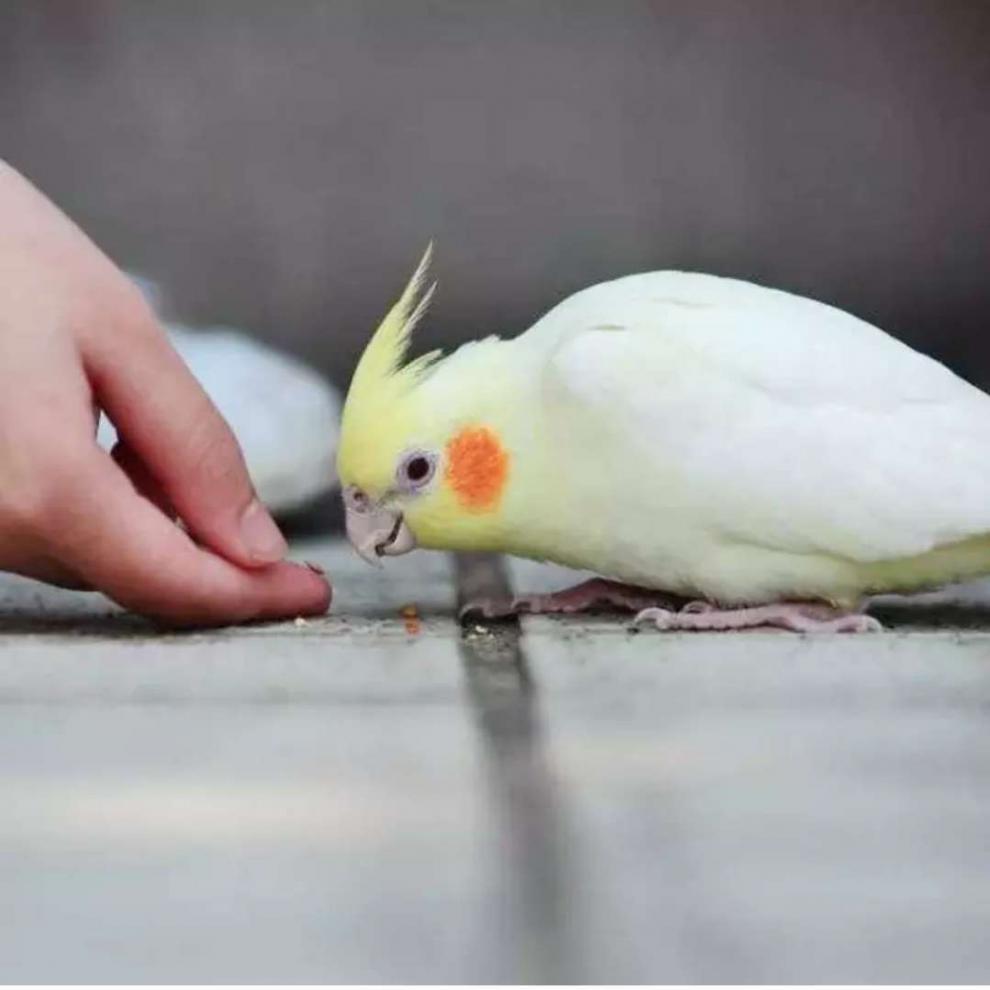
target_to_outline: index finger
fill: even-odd
[[[255,494],[239,444],[226,421],[170,343],[143,301],[133,301],[118,317],[118,324],[86,337],[82,343],[83,359],[97,398],[130,450],[139,456],[184,521],[201,540],[232,561],[248,567],[264,566],[284,557],[287,547],[279,530]]]

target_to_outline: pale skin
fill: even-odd
[[[332,596],[327,579],[309,566],[286,562],[287,543],[253,491],[239,446],[230,429],[174,350],[150,309],[128,278],[64,215],[12,168],[0,161],[0,569],[56,584],[100,590],[127,608],[174,624],[217,624],[323,613]],[[110,457],[96,445],[97,410],[107,413],[122,438]]]

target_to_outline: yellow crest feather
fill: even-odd
[[[413,330],[425,314],[436,287],[435,282],[423,291],[432,257],[432,242],[427,248],[415,272],[398,300],[382,321],[362,355],[355,372],[349,394],[349,398],[366,394],[400,371],[402,362],[409,347]],[[403,370],[409,371],[412,365]]]
[[[349,388],[343,411],[338,467],[343,479],[369,465],[377,439],[381,438],[386,421],[397,413],[402,399],[440,356],[441,351],[434,351],[403,364],[410,345],[413,331],[425,314],[436,287],[436,282],[426,285],[433,248],[431,242],[399,299],[391,308],[373,335],[360,358]]]

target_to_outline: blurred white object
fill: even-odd
[[[166,326],[171,341],[228,422],[243,448],[249,472],[261,500],[276,514],[300,508],[336,486],[335,457],[339,427],[340,399],[336,389],[306,364],[262,344],[239,331],[224,327],[192,329],[173,324]],[[98,441],[109,450],[117,437],[106,417],[101,417]],[[136,279],[157,311],[161,309],[157,287],[143,279]]]

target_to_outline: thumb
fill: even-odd
[[[331,592],[324,578],[306,567],[283,563],[248,571],[198,546],[147,499],[140,496],[117,466],[102,451],[96,451],[74,466],[72,490],[56,508],[64,518],[51,520],[49,550],[62,566],[125,606],[139,612],[183,624],[212,624],[325,612]]]

